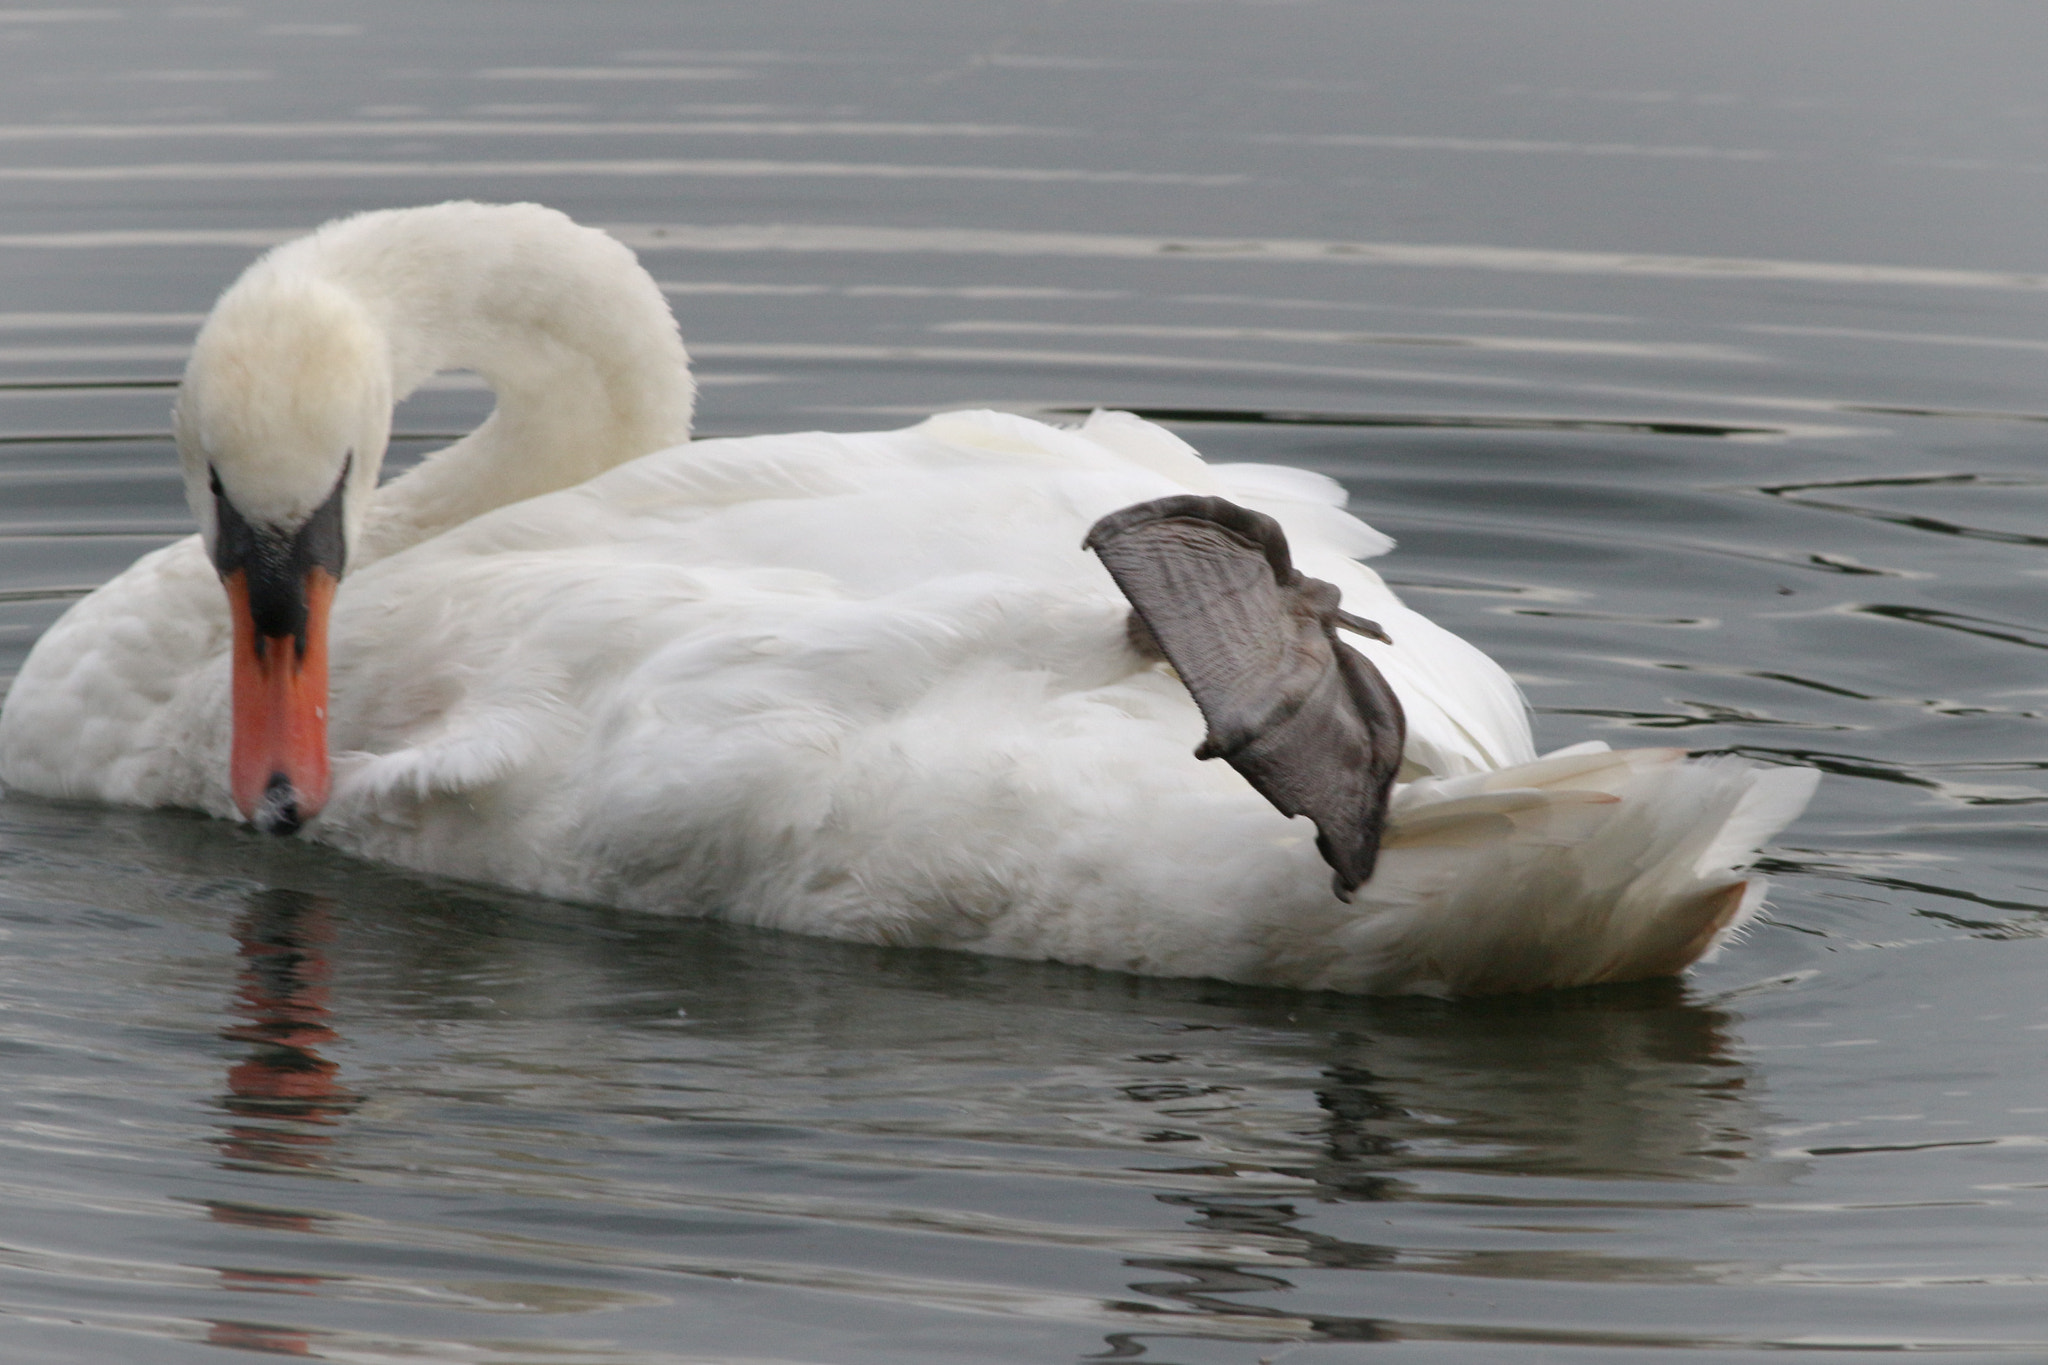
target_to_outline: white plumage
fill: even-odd
[[[1277,466],[1207,466],[1173,434],[1123,413],[1099,413],[1075,431],[995,412],[948,413],[903,431],[686,441],[692,388],[665,301],[623,247],[538,206],[453,205],[359,216],[273,252],[226,295],[197,346],[180,403],[180,439],[203,520],[207,471],[281,521],[305,513],[348,466],[350,570],[332,615],[334,795],[306,835],[376,859],[541,893],[884,943],[937,945],[1149,973],[1374,992],[1521,990],[1677,972],[1754,913],[1764,884],[1745,872],[1758,847],[1802,809],[1816,773],[1591,745],[1537,760],[1516,688],[1485,655],[1404,606],[1358,558],[1390,543],[1345,513],[1334,481]],[[1395,643],[1357,642],[1400,695],[1410,728],[1379,870],[1349,906],[1335,900],[1308,821],[1284,819],[1226,765],[1192,758],[1204,724],[1178,678],[1128,646],[1125,600],[1080,541],[1099,515],[1182,491],[1219,494],[1277,518],[1303,571],[1339,585],[1346,610],[1378,620]],[[229,614],[207,548],[197,536],[152,554],[74,607],[37,645],[0,713],[0,782],[40,794],[237,813],[229,791]],[[372,493],[393,402],[438,369],[481,371],[501,402],[480,432]]]

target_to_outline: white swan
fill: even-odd
[[[0,712],[0,781],[23,792],[234,815],[410,867],[549,894],[883,943],[936,945],[1148,973],[1372,992],[1517,990],[1674,973],[1718,945],[1761,901],[1754,851],[1803,808],[1816,773],[1589,744],[1538,760],[1516,688],[1485,655],[1408,609],[1361,563],[1390,542],[1344,513],[1333,481],[1280,467],[1207,465],[1164,429],[1107,412],[1070,431],[991,411],[944,414],[902,432],[798,434],[687,443],[694,388],[667,303],[624,246],[540,206],[454,204],[346,218],[268,254],[226,292],[199,334],[177,405],[177,438],[201,534],[151,554],[78,604],[39,641]],[[1377,869],[1349,905],[1334,896],[1309,822],[1284,818],[1228,766],[1191,757],[1205,726],[1179,677],[1131,644],[1128,604],[1081,539],[1098,516],[1134,503],[1184,493],[1219,495],[1278,519],[1300,564],[1393,641],[1361,643],[1407,713],[1406,745]],[[489,421],[415,470],[377,487],[393,403],[437,370],[476,370],[499,395]]]

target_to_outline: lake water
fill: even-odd
[[[1302,0],[751,0],[743,5],[336,0],[329,3],[0,9],[0,680],[70,600],[187,527],[167,431],[168,398],[197,318],[257,248],[347,210],[460,197],[539,199],[620,232],[668,288],[705,377],[704,432],[900,426],[947,406],[1151,412],[1215,458],[1283,461],[1331,472],[1401,548],[1384,566],[1413,602],[1502,659],[1528,690],[1543,747],[1596,738],[1817,763],[1831,776],[1777,849],[1771,921],[1687,981],[1469,1003],[1311,996],[818,941],[439,884],[193,817],[0,799],[0,1350],[12,1362],[209,1362],[232,1350],[340,1361],[554,1365],[1118,1361],[1160,1365],[1749,1361],[1809,1350],[1837,1359],[2048,1360],[2048,727],[2048,143],[2048,9],[1968,0]],[[485,396],[450,381],[401,413],[406,453],[477,420]]]

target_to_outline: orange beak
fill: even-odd
[[[302,581],[306,607],[303,634],[261,635],[251,605],[246,571],[240,568],[223,575],[233,621],[231,786],[237,806],[256,828],[267,833],[291,834],[320,811],[330,792],[330,771],[327,738],[328,666],[327,640],[329,612],[338,581],[326,568],[307,568]]]

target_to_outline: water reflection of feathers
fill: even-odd
[[[1386,1181],[1424,1170],[1651,1180],[1725,1179],[1757,1156],[1758,1114],[1747,1066],[1731,1055],[1731,1015],[1690,1001],[1671,983],[1650,983],[1564,1002],[1517,1002],[1512,1009],[1463,1008],[1452,1018],[1425,1011],[1379,1019],[1368,1037],[1335,1041],[1316,1096],[1325,1113],[1325,1161],[1304,1170],[1335,1198],[1384,1198]]]
[[[521,1088],[528,1098],[695,1118],[958,1137],[993,1134],[996,1115],[1026,1113],[1198,1170],[1215,1165],[1309,1181],[1316,1199],[1412,1198],[1441,1172],[1540,1174],[1608,1180],[1718,1180],[1756,1171],[1761,1118],[1748,1066],[1735,1055],[1734,1017],[1668,982],[1484,1002],[1366,1001],[1125,978],[1066,968],[785,939],[738,925],[665,920],[443,893],[424,906],[355,901],[354,912],[377,920],[380,955],[352,993],[457,1019],[473,1016],[479,983],[516,1019]],[[637,1032],[648,1050],[632,1064],[588,1055],[581,1021],[594,1011]],[[748,1082],[725,1083],[735,1064]]]

